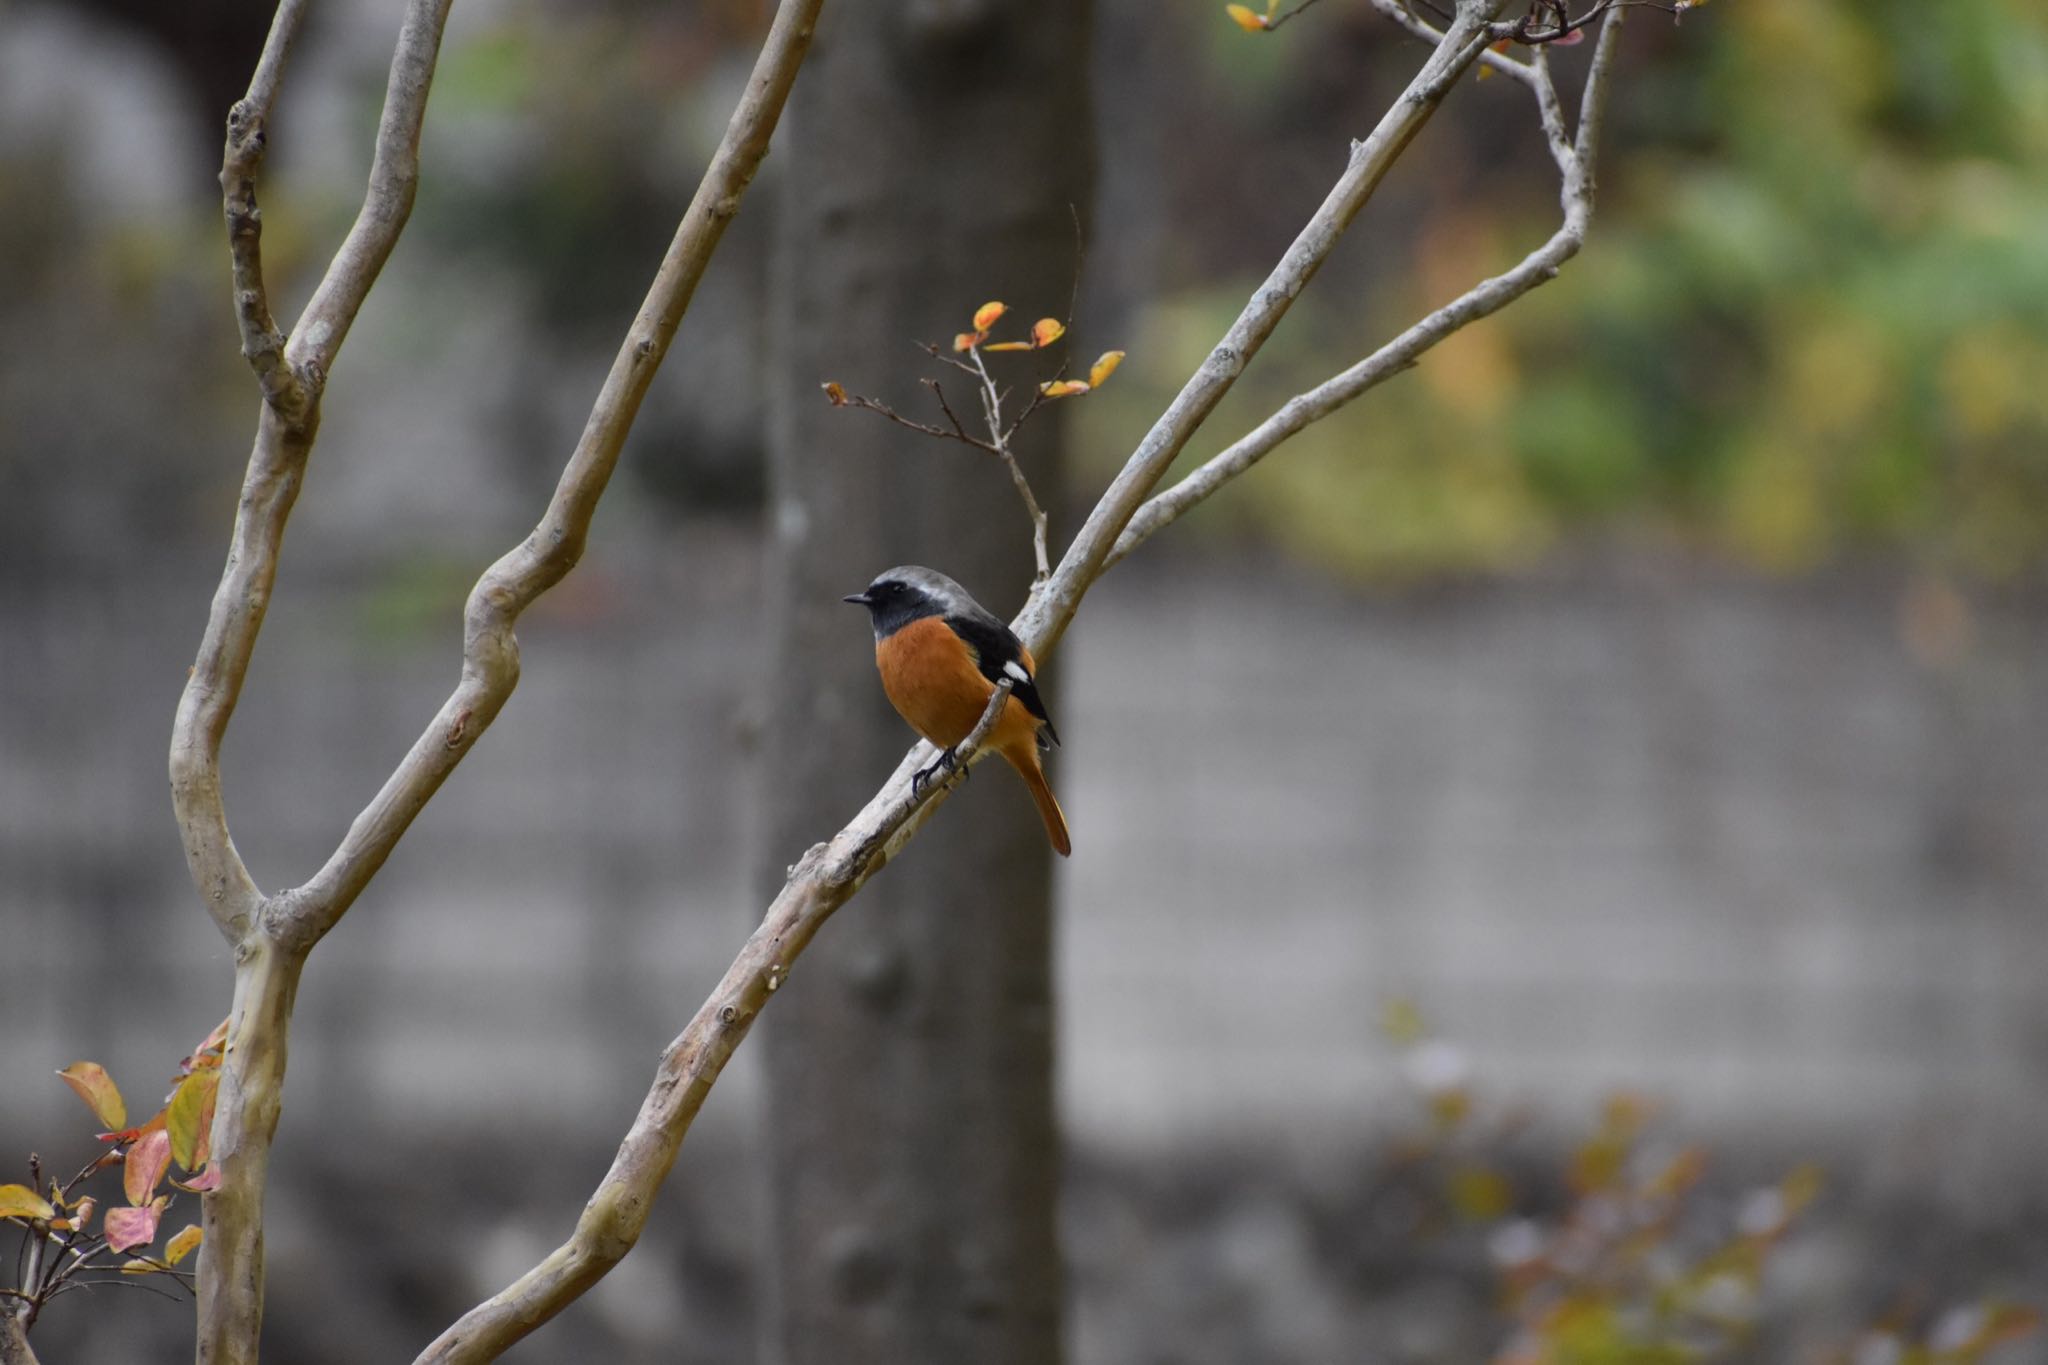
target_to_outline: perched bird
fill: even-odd
[[[954,580],[929,568],[903,565],[880,574],[864,590],[842,599],[868,608],[876,642],[876,660],[884,690],[894,707],[915,730],[944,751],[934,768],[954,766],[953,749],[973,731],[999,682],[1010,680],[1013,690],[985,742],[1020,774],[1032,794],[1052,845],[1061,856],[1070,856],[1071,844],[1065,817],[1047,782],[1037,751],[1059,743],[1034,678],[1034,665],[1028,650],[1004,622],[983,608]]]

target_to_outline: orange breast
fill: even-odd
[[[905,720],[925,738],[942,747],[951,747],[969,735],[995,687],[982,675],[966,643],[938,617],[927,617],[906,625],[876,645],[876,659],[886,695]],[[1018,700],[1010,699],[989,740],[993,748],[1032,751],[1037,722]]]

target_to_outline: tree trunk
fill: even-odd
[[[949,342],[983,300],[1002,298],[1016,310],[1002,334],[1067,310],[1077,257],[1071,207],[1084,208],[1091,171],[1086,49],[1089,0],[833,0],[785,120],[771,306],[771,611],[774,639],[767,737],[765,884],[779,887],[786,866],[858,808],[915,737],[888,707],[875,674],[867,614],[838,600],[896,563],[924,563],[954,576],[1003,617],[1020,606],[1032,569],[1030,520],[995,458],[826,403],[818,385],[832,379],[923,416],[932,409],[916,378],[938,374],[963,421],[979,415],[970,384],[914,349],[913,341]],[[993,762],[815,946],[763,1025],[768,1081],[764,1360],[777,1365],[1048,1365],[1060,1358],[1048,844],[1022,784]],[[1045,411],[1023,433],[1019,450],[1041,504],[1059,514],[1055,411]],[[994,357],[1021,396],[1048,371],[1041,356]]]

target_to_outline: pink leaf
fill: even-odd
[[[165,1130],[159,1129],[147,1133],[130,1148],[126,1155],[123,1178],[124,1191],[131,1205],[140,1206],[150,1202],[168,1167],[171,1153],[171,1135]]]
[[[104,1218],[103,1226],[109,1250],[118,1253],[139,1246],[145,1246],[155,1239],[161,1211],[154,1203],[141,1207],[109,1209]]]

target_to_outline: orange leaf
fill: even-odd
[[[953,343],[953,349],[957,352],[969,351],[982,341],[986,335],[985,331],[957,333]]]
[[[199,1225],[195,1224],[187,1227],[177,1234],[165,1246],[165,1260],[172,1265],[176,1265],[201,1245],[203,1238],[203,1230]]]
[[[80,1096],[106,1128],[118,1130],[126,1126],[127,1113],[124,1100],[108,1073],[97,1063],[81,1061],[55,1073]]]
[[[148,1134],[131,1147],[126,1155],[123,1177],[124,1191],[131,1205],[140,1206],[148,1204],[168,1167],[171,1150],[171,1138],[168,1132],[160,1130]]]
[[[1092,386],[1085,381],[1071,380],[1060,380],[1040,384],[1040,392],[1045,398],[1056,399],[1088,392]]]
[[[1007,306],[999,301],[990,301],[978,308],[973,317],[973,325],[976,331],[984,334],[1007,312]]]
[[[1125,356],[1124,350],[1111,350],[1102,354],[1090,369],[1089,382],[1091,386],[1099,386],[1115,372]]]
[[[1009,341],[1011,342],[995,343],[987,345],[983,349],[990,352],[1026,351],[1035,349],[1035,343],[1026,341]]]
[[[1032,344],[1037,347],[1047,346],[1058,340],[1066,331],[1065,325],[1056,318],[1048,317],[1041,319],[1032,326]]]
[[[109,1251],[122,1252],[137,1246],[145,1246],[155,1238],[161,1210],[157,1203],[137,1208],[118,1208],[109,1210],[102,1221]]]
[[[846,395],[842,386],[836,382],[827,382],[822,387],[829,401],[835,406],[844,406],[846,402]]]
[[[1226,12],[1230,18],[1246,31],[1257,32],[1270,28],[1271,24],[1270,19],[1242,4],[1233,3],[1226,6]]]
[[[0,1184],[0,1218],[49,1219],[55,1216],[56,1209],[28,1187],[20,1184]]]

